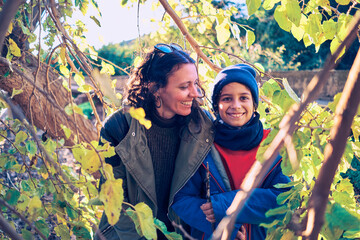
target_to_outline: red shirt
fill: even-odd
[[[227,149],[215,143],[214,142],[215,147],[218,151],[220,155],[230,181],[232,190],[239,189],[243,180],[253,164],[256,160],[257,151],[260,145],[250,150],[241,150],[235,151]],[[264,130],[263,138],[262,141],[267,137],[271,130]]]

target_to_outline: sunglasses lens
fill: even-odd
[[[175,43],[171,43],[170,45],[174,50],[181,51],[184,49],[179,45]]]
[[[156,47],[155,48],[165,53],[169,53],[173,51],[171,47],[169,45],[163,44],[158,44],[154,46]]]

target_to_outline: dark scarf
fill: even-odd
[[[239,127],[233,127],[226,123],[221,120],[219,115],[214,124],[215,126],[215,137],[214,141],[219,145],[226,148],[234,151],[241,150],[250,150],[259,145],[263,137],[263,127],[262,123],[259,119],[260,116],[259,113],[255,112],[251,119],[243,126]]]

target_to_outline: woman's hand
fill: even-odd
[[[246,230],[243,224],[240,229],[237,233],[235,240],[246,240]]]
[[[214,223],[216,222],[214,213],[211,202],[207,202],[209,203],[206,203],[200,206],[201,209],[206,216],[206,220],[210,222],[210,223]]]

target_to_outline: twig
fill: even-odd
[[[171,7],[167,1],[165,0],[159,0],[162,5],[167,13],[168,13],[178,27],[182,33],[186,38],[192,47],[195,51],[214,71],[218,72],[222,69],[210,61],[205,54],[201,51],[200,47],[196,41],[189,33],[185,26],[179,17]]]
[[[8,98],[2,94],[1,93],[0,97],[5,100],[11,109],[14,116],[14,118],[18,118],[24,125],[28,130],[37,144],[39,148],[44,154],[45,158],[55,169],[61,176],[64,180],[64,181],[68,183],[72,191],[77,192],[78,188],[74,186],[68,178],[62,171],[61,169],[54,161],[49,155],[48,153],[42,144],[39,140],[32,126],[30,126],[25,117],[22,111],[19,107],[14,105]]]
[[[39,229],[30,222],[21,214],[15,209],[7,203],[7,202],[0,198],[0,204],[6,207],[7,208],[16,215],[23,221],[36,231],[40,236],[41,238],[46,239],[47,239]],[[4,219],[1,220],[3,220],[7,223],[8,222]],[[1,215],[0,217],[2,217]],[[20,239],[22,239],[21,237]]]
[[[172,225],[176,228],[178,228],[183,234],[185,238],[192,240],[197,240],[194,238],[190,235],[189,234],[183,227],[181,224],[176,224],[176,222],[172,221]]]

